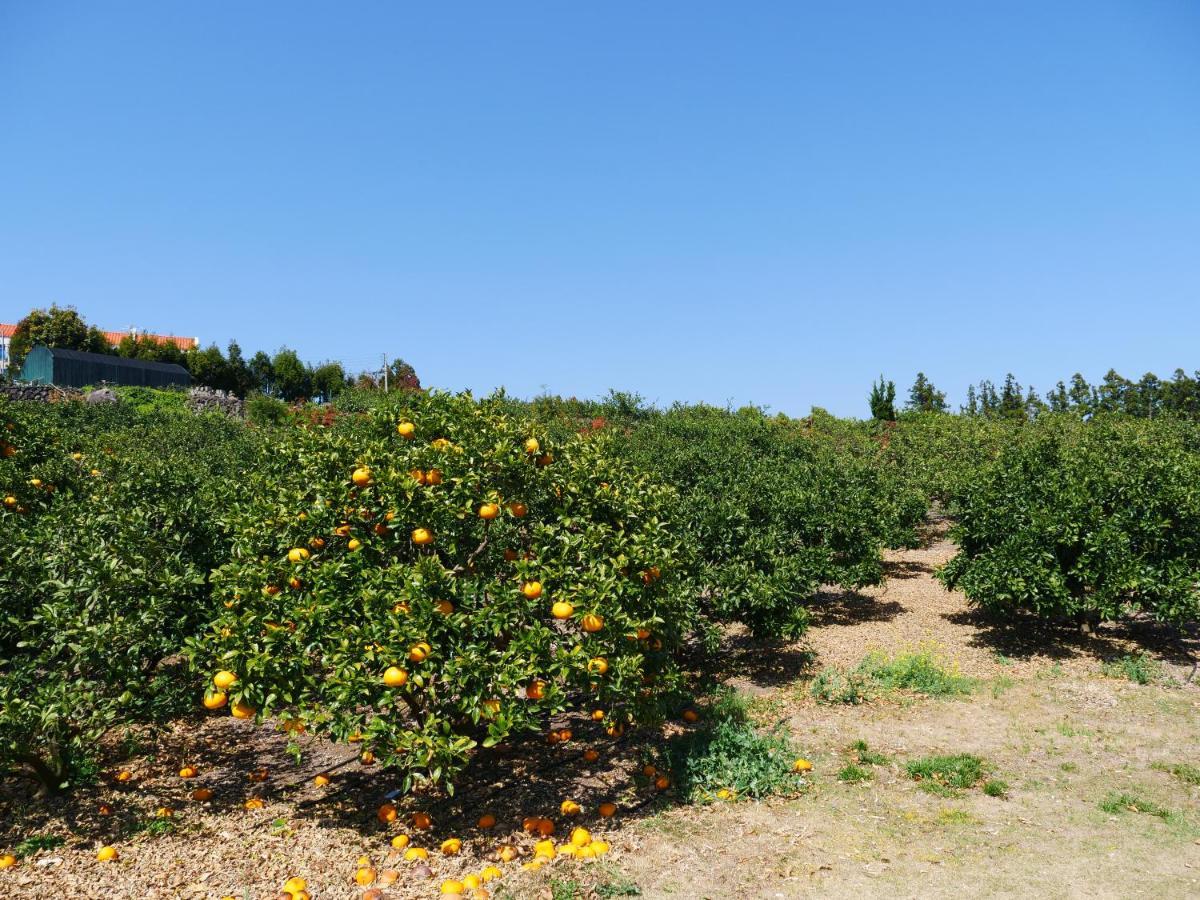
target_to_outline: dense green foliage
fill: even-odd
[[[0,459],[0,544],[5,550],[0,575],[0,766],[29,768],[47,788],[58,788],[86,763],[97,738],[112,725],[177,713],[195,700],[192,696],[180,707],[182,681],[171,660],[186,639],[214,616],[208,573],[228,555],[228,542],[220,515],[235,503],[239,472],[248,459],[249,432],[222,419],[139,413],[131,407],[87,408],[77,404],[49,405],[0,405],[6,451]]]
[[[758,636],[797,635],[821,584],[857,587],[883,578],[882,550],[913,543],[931,502],[955,518],[960,552],[940,574],[974,603],[1002,614],[1091,622],[1139,612],[1176,625],[1200,618],[1200,431],[1180,419],[1062,413],[960,416],[937,411],[939,392],[925,380],[897,421],[843,421],[816,409],[805,419],[699,406],[655,410],[628,393],[593,402],[544,397],[532,402],[419,392],[344,391],[335,405],[290,408],[273,397],[250,402],[248,424],[186,412],[179,394],[127,388],[122,406],[0,404],[0,768],[30,770],[49,788],[80,778],[99,735],[116,725],[169,717],[207,697],[224,715],[275,716],[339,740],[356,739],[414,784],[451,781],[476,747],[540,729],[560,711],[601,712],[595,730],[656,721],[680,702],[684,670],[724,623],[744,623]],[[781,747],[740,721],[708,720],[674,765],[700,796],[718,784],[754,794],[756,778],[775,779]],[[822,702],[856,703],[892,689],[947,695],[970,685],[921,654],[891,659],[870,656],[853,672],[821,672],[811,691]],[[209,679],[221,669],[238,677],[218,703]],[[404,669],[404,684],[384,684],[387,668]],[[432,533],[428,545],[413,542],[418,527]],[[543,593],[526,596],[522,586],[535,580]],[[556,600],[572,607],[556,618]]]
[[[1181,423],[1102,419],[1084,424],[1067,416],[1040,420],[1003,445],[993,461],[977,469],[972,478],[959,484],[952,501],[960,519],[953,533],[961,551],[939,574],[948,586],[961,588],[969,599],[999,613],[1032,612],[1039,616],[1074,619],[1083,623],[1112,619],[1140,610],[1159,620],[1178,624],[1196,619],[1200,611],[1196,569],[1200,560],[1200,460],[1194,431]]]
[[[857,587],[882,581],[881,548],[910,536],[912,525],[924,515],[924,499],[899,482],[887,464],[877,464],[877,446],[862,443],[853,452],[790,419],[768,417],[752,407],[735,412],[708,407],[678,407],[649,417],[627,429],[622,446],[632,463],[652,473],[678,490],[678,506],[673,518],[694,540],[698,559],[693,590],[716,620],[744,622],[760,635],[799,635],[807,623],[806,602],[821,583]]]
[[[237,674],[228,699],[345,741],[355,734],[382,761],[402,771],[405,784],[448,782],[478,744],[490,746],[515,733],[542,729],[549,715],[568,709],[603,710],[603,724],[614,731],[660,717],[659,701],[680,685],[674,652],[694,625],[695,603],[686,590],[681,542],[666,522],[671,492],[623,463],[612,451],[616,435],[598,432],[551,444],[528,419],[508,416],[503,403],[432,393],[392,397],[360,415],[344,415],[325,425],[284,429],[247,475],[252,499],[237,510],[238,532],[231,559],[215,578],[226,611],[190,650],[203,672]],[[384,683],[389,668],[398,684]]]

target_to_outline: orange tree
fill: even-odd
[[[227,555],[220,511],[229,505],[250,436],[242,426],[220,419],[197,419],[188,415],[142,414],[130,408],[97,408],[73,404],[0,404],[0,546],[4,546],[0,577],[0,767],[32,774],[46,790],[56,790],[86,775],[99,737],[114,725],[170,716],[182,707],[171,663],[186,638],[212,621],[208,572]]]
[[[613,734],[630,724],[654,720],[680,681],[673,655],[696,618],[679,573],[687,558],[664,516],[672,494],[617,458],[613,435],[588,435],[553,443],[500,398],[411,393],[370,404],[368,409],[286,431],[248,476],[251,499],[241,506],[232,560],[215,575],[224,613],[189,651],[205,682],[205,704],[244,717],[280,716],[289,726],[356,741],[402,773],[405,790],[418,783],[451,783],[474,748],[543,727],[549,715],[568,709],[590,710]]]
[[[924,517],[925,499],[898,475],[864,434],[845,441],[785,417],[768,417],[754,407],[733,411],[703,406],[676,406],[629,424],[621,452],[677,490],[678,506],[674,518],[684,526],[697,551],[692,584],[706,614],[715,620],[744,622],[758,636],[799,636],[808,624],[806,605],[822,583],[853,587],[880,582],[883,577],[881,548],[912,539],[914,525]]]
[[[1031,615],[1054,620],[1073,620],[1083,627],[1137,613],[1165,623],[1184,626],[1200,617],[1197,571],[1200,559],[1200,436],[1190,423],[1102,416],[1086,423],[1071,415],[1044,416],[1028,425],[971,479],[961,482],[951,499],[960,516],[952,534],[961,549],[937,574],[948,587],[961,589],[968,599],[995,614],[1019,619]]]

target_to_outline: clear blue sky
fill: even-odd
[[[819,406],[862,416],[871,379],[883,371],[904,391],[919,368],[961,403],[968,382],[1012,372],[1042,390],[1079,369],[1095,380],[1111,365],[1129,376],[1200,367],[1200,4],[1151,0],[1058,2],[578,3],[31,2],[0,0],[0,321],[53,302],[72,305],[101,327],[135,326],[273,350],[287,343],[313,362],[330,357],[362,369],[385,353],[406,357],[429,386],[597,396],[614,386],[660,401],[754,402],[797,415]]]

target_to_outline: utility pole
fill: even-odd
[[[388,365],[386,353],[381,354],[383,365],[383,380],[385,393],[388,393],[389,388],[388,385]]]

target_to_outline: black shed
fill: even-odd
[[[150,362],[110,355],[55,348],[38,345],[33,348],[25,358],[19,380],[27,382],[79,388],[104,382],[109,384],[154,387],[189,386],[191,379],[186,369],[176,364]]]

